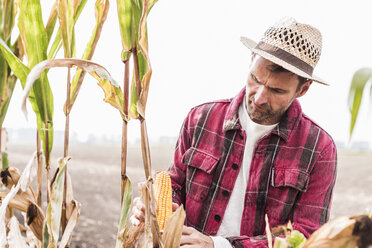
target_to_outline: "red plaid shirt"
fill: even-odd
[[[242,128],[239,122],[238,108],[244,98],[245,88],[237,96],[231,99],[211,102],[198,106],[192,109],[185,120],[178,140],[174,157],[174,162],[169,171],[172,180],[173,200],[179,204],[183,204],[186,211],[186,217],[185,224],[195,228],[199,231],[212,236],[216,235],[225,212],[233,187],[245,187],[244,208],[241,223],[240,237],[226,237],[233,247],[266,247],[264,217],[266,213],[271,227],[284,224],[291,220],[294,229],[301,231],[307,237],[324,223],[328,221],[333,188],[335,183],[336,173],[336,147],[331,137],[322,129],[306,116],[302,112],[299,102],[295,100],[284,115],[278,125],[268,134],[259,139],[255,147],[251,163],[247,185],[234,185],[242,164],[245,142],[249,137]]]

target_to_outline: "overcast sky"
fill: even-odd
[[[347,106],[347,94],[353,73],[360,67],[372,67],[372,20],[370,16],[372,2],[367,0],[342,1],[304,0],[259,1],[237,0],[226,1],[218,0],[159,0],[153,8],[148,18],[149,42],[149,50],[153,71],[146,113],[149,134],[152,139],[162,136],[177,136],[182,123],[190,108],[203,102],[235,96],[245,85],[247,77],[250,58],[250,51],[240,43],[240,36],[247,36],[257,41],[268,27],[284,16],[292,16],[300,22],[311,24],[319,29],[323,35],[323,51],[315,73],[329,82],[329,87],[313,83],[308,93],[300,99],[303,111],[328,132],[338,141],[347,141],[348,137],[350,117]],[[87,75],[71,114],[71,132],[77,132],[80,139],[84,139],[91,133],[98,135],[121,135],[121,118],[117,110],[102,101],[103,93],[92,77]],[[92,60],[104,66],[118,82],[122,84],[124,68],[120,58],[121,50],[121,42],[116,5],[116,1],[111,1],[110,11]],[[64,115],[62,109],[65,98],[67,70],[63,69],[51,69],[48,75],[54,96],[55,109],[54,116],[55,129],[64,130]],[[35,118],[29,105],[29,122],[25,119],[20,110],[21,88],[19,83],[16,87],[3,127],[17,128],[36,127]],[[77,57],[81,56],[94,26],[94,0],[89,0],[75,28],[77,48]],[[367,112],[368,101],[365,101],[355,135],[355,139],[372,141],[372,133],[369,127],[372,121]],[[130,140],[134,140],[140,136],[138,120],[131,120],[128,131]],[[47,20],[52,1],[42,0],[44,21]],[[57,57],[63,57],[63,48]]]

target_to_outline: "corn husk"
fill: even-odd
[[[333,247],[348,248],[353,248],[357,247],[358,237],[353,235],[353,231],[355,223],[356,223],[355,219],[348,217],[339,217],[325,224],[319,229],[313,233],[303,247],[304,248],[329,248]]]
[[[163,235],[162,236],[164,247],[179,247],[180,245],[180,241],[182,234],[183,227],[186,214],[182,205],[172,214],[172,215],[166,222]]]

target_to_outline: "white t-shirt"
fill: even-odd
[[[212,237],[215,248],[230,248],[232,247],[225,237],[232,236],[240,236],[241,221],[244,207],[244,199],[245,193],[253,151],[258,140],[263,136],[271,131],[277,124],[269,125],[264,125],[258,124],[252,121],[249,116],[243,100],[239,107],[239,119],[242,127],[246,134],[246,141],[242,165],[236,180],[235,185],[243,185],[244,187],[234,187],[223,218],[216,237]]]

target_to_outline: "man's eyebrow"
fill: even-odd
[[[251,74],[254,80],[261,84],[263,83],[254,75],[255,74],[251,72]]]
[[[273,90],[281,92],[287,92],[288,90],[280,88],[271,87],[269,86],[265,86],[271,90]],[[254,80],[261,84],[264,84],[254,75],[255,74],[251,72],[251,74]]]
[[[283,93],[288,91],[286,89],[271,87],[267,86],[267,88],[269,88],[271,90],[280,91],[278,92],[283,92]]]

